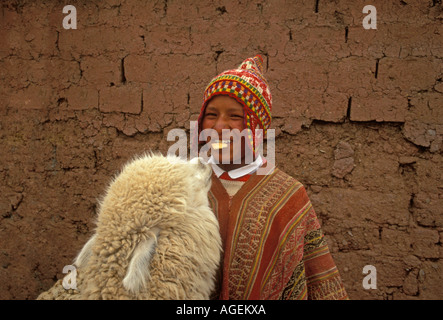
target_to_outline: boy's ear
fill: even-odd
[[[146,281],[150,276],[150,263],[154,254],[157,243],[157,237],[160,231],[158,228],[153,228],[151,237],[147,239],[140,242],[136,247],[131,258],[127,272],[125,277],[123,280],[123,285],[126,290],[133,294],[139,293],[142,288],[146,286]]]

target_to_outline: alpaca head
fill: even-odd
[[[173,217],[179,213],[194,208],[208,205],[207,194],[211,186],[211,177],[212,171],[209,165],[204,164],[198,157],[190,161],[171,155],[165,156],[153,154],[148,154],[136,158],[126,164],[120,173],[113,180],[100,204],[100,210],[98,218],[100,224],[104,226],[114,225],[122,222],[130,229],[133,221],[140,226],[138,219],[147,220],[154,220],[161,217],[164,221],[168,216]]]
[[[208,194],[211,184],[212,168],[197,158],[189,161],[173,156],[167,156],[148,154],[134,159],[124,166],[122,170],[112,181],[100,205],[96,233],[82,250],[76,260],[75,265],[98,274],[101,278],[109,276],[103,270],[122,268],[120,275],[125,274],[122,285],[125,291],[136,296],[150,283],[150,288],[161,288],[163,282],[154,279],[174,278],[190,260],[188,256],[198,260],[186,269],[204,279],[203,283],[210,283],[214,277],[219,258],[221,243],[217,219],[209,207]],[[161,271],[164,266],[167,271]]]
[[[205,164],[198,158],[189,161],[174,156],[158,157],[145,158],[146,163],[151,167],[151,171],[155,173],[152,177],[151,185],[155,184],[158,194],[163,195],[166,187],[168,196],[157,198],[161,200],[156,205],[163,205],[162,209],[154,214],[156,219],[160,218],[150,229],[151,235],[139,243],[132,254],[126,275],[123,281],[124,288],[133,294],[137,294],[146,284],[146,280],[150,278],[150,265],[156,251],[163,252],[164,248],[158,247],[162,244],[161,238],[164,231],[170,235],[171,229],[176,235],[179,243],[189,237],[189,232],[193,233],[195,237],[203,239],[204,245],[199,241],[200,246],[212,248],[206,252],[202,251],[192,253],[196,255],[201,254],[211,256],[209,252],[220,249],[220,240],[218,232],[218,222],[210,209],[207,195],[211,185],[212,170],[209,165]],[[158,196],[151,192],[151,202]],[[170,238],[172,244],[177,240]],[[213,260],[212,264],[216,265],[217,261]],[[167,249],[168,253],[175,250]],[[160,179],[155,181],[154,176]]]
[[[208,192],[211,187],[212,170],[210,165],[204,163],[201,158],[194,158],[190,161],[174,156],[169,155],[165,157],[161,156],[151,156],[146,162],[151,168],[144,173],[150,176],[151,188],[155,193],[151,193],[154,197],[150,197],[150,202],[160,195],[162,200],[160,202],[173,212],[196,208],[203,206],[208,206]]]

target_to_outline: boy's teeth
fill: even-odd
[[[215,142],[211,144],[212,148],[217,150],[218,149],[222,149],[228,147],[229,143],[230,145],[230,140],[216,140]]]

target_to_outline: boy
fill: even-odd
[[[258,55],[244,61],[237,69],[227,70],[213,79],[205,90],[204,101],[198,121],[198,133],[199,143],[205,143],[211,147],[211,157],[209,162],[213,169],[212,186],[208,196],[213,210],[219,221],[224,253],[220,269],[217,290],[212,297],[223,299],[347,299],[347,294],[343,286],[339,273],[331,256],[312,205],[302,184],[268,163],[256,152],[271,123],[272,99],[268,84],[263,76],[263,59]]]

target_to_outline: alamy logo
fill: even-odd
[[[65,267],[64,265],[63,272],[64,274],[68,274],[63,278],[62,284],[63,288],[67,290],[72,289],[77,289],[77,282],[76,284],[77,272],[76,267],[72,265],[66,265]]]
[[[66,29],[77,29],[77,11],[75,6],[71,5],[65,5],[63,9],[63,13],[68,15],[64,17],[63,22],[63,28]]]
[[[363,269],[363,274],[367,274],[363,279],[362,284],[364,289],[377,289],[377,274],[376,269],[374,266],[370,265],[366,265]]]
[[[63,22],[63,29],[77,29],[77,11],[75,6],[71,5],[67,5],[63,7],[63,13],[68,15],[64,17]],[[375,6],[371,5],[366,5],[363,9],[362,13],[368,14],[363,20],[363,27],[366,29],[377,29],[377,12]]]
[[[377,12],[375,6],[371,5],[366,5],[363,9],[362,13],[368,14],[363,20],[363,25],[364,29],[377,29]]]
[[[256,129],[254,136],[249,128],[241,131],[237,129],[231,130],[223,129],[221,138],[215,129],[208,129],[202,130],[199,134],[197,121],[190,121],[190,159],[198,157],[208,163],[210,155],[214,156],[215,163],[220,163],[222,164],[231,163],[231,153],[236,152],[233,150],[243,150],[244,159],[238,157],[233,160],[232,164],[239,164],[242,160],[245,163],[251,163],[258,155],[263,156],[263,145],[262,140],[266,138],[266,158],[267,164],[271,167],[275,165],[275,129],[267,129],[265,138],[262,129]],[[184,159],[188,159],[188,140],[186,131],[183,129],[173,129],[168,132],[167,141],[177,141],[168,148],[168,155],[174,155]],[[248,141],[253,135],[255,138],[255,152],[253,152],[250,146],[242,141]],[[266,167],[260,167],[257,171],[257,175],[264,175],[269,173]],[[200,147],[199,149],[199,143],[206,143]]]

